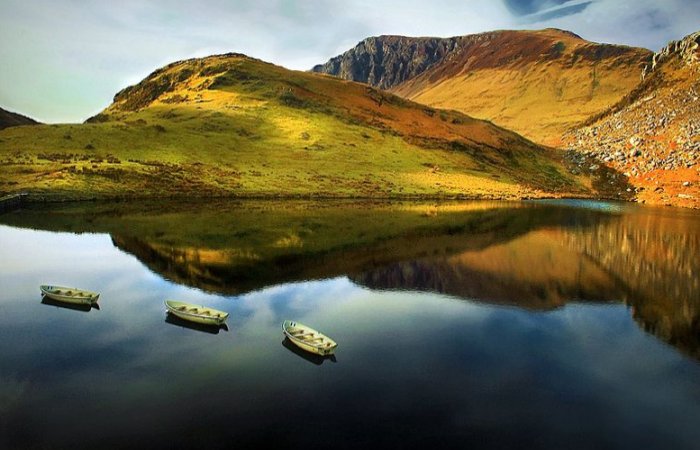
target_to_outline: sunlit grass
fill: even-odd
[[[513,134],[454,112],[436,112],[360,85],[317,75],[295,72],[247,58],[217,57],[169,67],[163,73],[179,80],[172,89],[149,101],[148,82],[126,95],[117,95],[117,101],[100,116],[96,123],[10,128],[0,132],[0,192],[26,191],[51,194],[66,198],[194,196],[226,196],[405,197],[416,196],[513,197],[550,195],[554,192],[582,191],[565,173],[553,154]],[[149,102],[131,111],[127,103],[143,97]]]

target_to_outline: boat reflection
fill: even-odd
[[[325,356],[318,355],[307,352],[301,349],[285,337],[281,345],[291,352],[307,361],[311,363],[319,366],[323,364],[326,360],[328,360],[336,364],[337,360],[335,355]]]
[[[213,325],[208,325],[200,324],[188,321],[166,312],[165,322],[169,324],[205,333],[214,334],[218,334],[221,330],[225,331],[229,331],[227,325],[223,324],[219,326]]]
[[[93,309],[100,310],[100,307],[96,302],[91,305],[85,304],[74,304],[57,301],[45,296],[42,296],[41,304],[77,311],[85,312],[89,312]]]

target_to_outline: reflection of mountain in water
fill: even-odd
[[[116,247],[134,256],[147,266],[151,271],[160,274],[166,278],[175,282],[196,287],[210,291],[215,291],[224,284],[221,272],[228,268],[231,260],[225,251],[216,252],[211,250],[191,248],[187,249],[171,246],[156,244],[131,236],[112,235],[112,242]],[[230,293],[236,293],[233,289]]]
[[[669,213],[659,214],[643,214],[624,215],[612,223],[601,223],[574,233],[562,233],[565,246],[594,260],[607,272],[624,282],[628,296],[628,304],[632,306],[635,319],[643,328],[672,345],[700,359],[700,219],[697,215],[681,217]]]
[[[598,221],[590,225],[539,231],[485,249],[439,258],[424,258],[396,263],[351,277],[356,283],[375,289],[400,289],[437,292],[482,302],[546,309],[560,306],[569,301],[621,301],[631,306],[635,318],[642,328],[700,360],[700,261],[700,220],[696,217],[679,217],[639,213],[621,215],[610,221]]]
[[[316,224],[313,232],[304,237],[303,227],[288,222],[286,235],[296,237],[292,239],[275,238],[253,245],[235,239],[235,235],[248,233],[235,228],[230,229],[232,238],[209,248],[190,244],[192,238],[173,240],[139,237],[120,233],[112,233],[112,241],[116,247],[135,256],[152,270],[171,280],[216,293],[237,294],[284,282],[327,278],[361,273],[428,256],[451,256],[467,250],[487,249],[542,227],[555,226],[566,220],[583,226],[593,220],[606,220],[603,214],[562,208],[506,207],[482,203],[478,208],[446,212],[433,208],[410,212],[399,212],[407,218],[394,223],[386,218],[398,212],[378,209],[346,209],[345,215],[334,212],[329,219],[322,216],[329,211],[315,211],[319,216],[305,219]],[[351,229],[341,230],[337,224],[348,220],[347,215],[359,216]]]
[[[623,300],[624,294],[614,279],[590,260],[564,247],[549,232],[534,232],[506,243],[492,246],[482,250],[470,251],[439,258],[428,258],[406,262],[401,262],[351,277],[357,283],[371,288],[386,289],[401,289],[436,292],[493,304],[504,304],[535,309],[552,309],[573,300],[594,301]]]
[[[346,276],[357,283],[375,289],[393,289],[435,292],[476,301],[537,309],[552,309],[571,301],[612,301],[628,303],[641,327],[686,352],[700,358],[700,237],[700,216],[694,213],[657,210],[648,208],[607,211],[539,203],[476,202],[455,205],[371,204],[367,205],[288,203],[283,205],[232,203],[154,206],[142,210],[138,205],[57,206],[55,210],[27,210],[2,216],[2,221],[14,225],[60,231],[110,233],[115,246],[137,257],[153,271],[171,280],[212,292],[228,294],[241,293],[285,282]]]

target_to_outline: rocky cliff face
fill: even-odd
[[[415,38],[400,36],[379,36],[368,38],[362,41],[354,48],[340,55],[333,58],[324,64],[317,65],[311,71],[329,74],[348,80],[363,82],[382,89],[388,89],[416,76],[422,73],[433,65],[441,61],[458,48],[465,37],[441,38]]]
[[[431,69],[447,64],[460,64],[472,69],[481,68],[496,68],[506,66],[516,62],[522,64],[528,61],[541,58],[549,60],[559,57],[564,51],[565,44],[552,45],[549,39],[538,39],[545,32],[553,32],[566,39],[584,40],[573,33],[562,30],[543,30],[543,32],[517,31],[495,31],[477,34],[445,38],[427,37],[381,36],[367,38],[348,51],[312,68],[313,72],[330,74],[344,79],[366,83],[382,89],[391,89]],[[580,52],[578,56],[585,59],[592,57],[600,58],[609,56],[610,51],[623,47],[605,46],[602,50]]]
[[[10,127],[24,125],[35,125],[40,123],[30,118],[17,113],[14,113],[0,108],[0,130]]]
[[[653,56],[652,60],[641,72],[642,83],[626,97],[603,113],[593,117],[583,126],[568,135],[566,141],[570,150],[569,157],[581,166],[591,167],[603,164],[628,176],[639,201],[651,203],[686,206],[700,208],[700,31],[678,41],[674,41]]]
[[[660,51],[655,53],[650,64],[645,66],[642,75],[642,79],[645,79],[647,75],[655,71],[659,65],[665,61],[675,59],[690,67],[696,67],[700,59],[700,32],[696,32],[679,41],[672,41]]]

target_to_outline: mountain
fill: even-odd
[[[25,125],[33,125],[38,124],[38,122],[30,118],[17,113],[14,113],[0,108],[0,130],[10,127]]]
[[[644,49],[589,42],[570,32],[554,29],[536,31],[501,31],[447,38],[414,38],[399,36],[382,36],[368,38],[349,51],[311,70],[330,74],[346,79],[364,82],[417,102],[440,108],[454,109],[478,118],[490,120],[538,142],[555,145],[564,131],[613,105],[637,86],[643,65],[651,59],[652,53]]]
[[[0,155],[8,162],[0,168],[0,178],[11,184],[10,191],[25,190],[68,198],[106,197],[221,196],[412,197],[421,196],[495,198],[518,198],[569,194],[588,195],[587,181],[570,176],[563,167],[560,155],[496,125],[452,111],[440,111],[361,84],[317,74],[290,70],[238,54],[229,54],[176,62],[156,71],[141,82],[116,94],[113,104],[84,124],[32,127],[31,133],[21,127],[4,130],[0,135]]]
[[[643,70],[643,82],[627,96],[607,110],[589,120],[586,125],[569,134],[566,141],[571,151],[570,158],[583,167],[603,164],[629,176],[629,181],[640,202],[686,206],[700,208],[700,101],[700,31],[678,41],[674,41],[653,56],[652,61]]]

